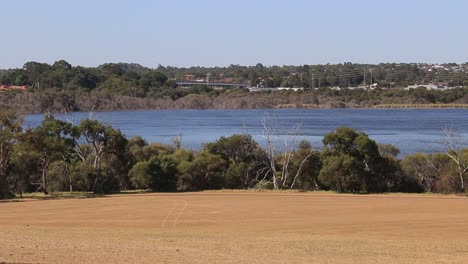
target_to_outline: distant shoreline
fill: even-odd
[[[320,105],[313,106],[305,105],[301,107],[294,106],[288,105],[280,105],[272,109],[341,109],[339,108],[348,109],[393,109],[391,108],[400,109],[404,108],[427,109],[449,109],[468,108],[468,104],[379,104],[372,106],[351,106],[347,105],[344,107],[320,107]]]
[[[166,90],[158,94],[142,97],[94,92],[57,92],[53,90],[45,90],[41,92],[0,92],[0,108],[15,111],[21,114],[44,113],[85,112],[93,111],[98,112],[106,111],[139,110],[184,109],[197,109],[201,110],[212,109],[342,109],[346,108],[355,109],[375,109],[406,108],[429,109],[452,108],[468,108],[468,97],[464,98],[468,90],[451,90],[447,92],[437,92],[424,95],[416,94],[403,90],[396,90],[381,92],[349,91],[334,95],[335,91],[317,91],[301,92],[283,91],[268,93],[251,93],[241,90],[231,90],[222,92],[216,91],[206,92],[192,91],[186,95],[187,90]],[[165,94],[170,92],[174,94]]]
[[[459,104],[455,106],[447,104],[428,104],[427,106],[422,104],[384,104],[368,107],[285,107],[283,106],[267,108],[208,108],[204,109],[192,108],[152,108],[130,109],[105,109],[83,110],[67,112],[63,111],[51,112],[49,113],[55,114],[78,113],[89,113],[93,112],[97,113],[110,112],[128,112],[151,111],[183,111],[187,110],[204,111],[208,111],[227,110],[232,111],[255,110],[291,110],[295,109],[312,110],[323,110],[342,109],[365,110],[405,109],[416,109],[431,110],[454,109],[468,109],[468,104]],[[42,115],[48,112],[37,112],[35,113],[21,113],[24,115]]]
[[[428,109],[442,109],[440,108],[446,109],[467,108],[468,108],[468,104],[382,104],[374,106],[374,108],[388,108],[386,109],[393,108],[409,108]]]

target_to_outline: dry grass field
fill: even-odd
[[[395,195],[339,195],[323,193],[233,192],[200,192],[202,193],[117,195],[86,199],[31,200],[22,202],[0,202],[0,257],[8,263],[264,263],[468,263],[468,199],[451,196]]]

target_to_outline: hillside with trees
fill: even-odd
[[[349,63],[330,65],[274,66],[266,67],[259,63],[255,66],[201,67],[180,68],[163,65],[153,69],[136,64],[120,63],[109,63],[94,67],[74,66],[63,60],[50,64],[35,62],[26,62],[22,68],[0,70],[0,86],[28,86],[28,91],[0,91],[0,107],[13,108],[23,113],[148,109],[225,109],[280,108],[284,107],[305,108],[370,107],[385,104],[464,104],[468,102],[467,90],[468,82],[468,64],[459,65],[455,64],[432,65],[424,64],[387,64],[369,65]],[[253,92],[240,88],[218,89],[208,86],[207,75],[209,80],[255,87],[300,87],[305,89],[295,92],[290,90]],[[177,84],[187,78],[199,81],[199,85],[189,87],[182,87]],[[428,84],[454,88],[445,90],[429,90],[417,86]],[[403,90],[410,85],[414,85],[414,89]]]

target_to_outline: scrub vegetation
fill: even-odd
[[[174,138],[173,144],[148,143],[141,137],[126,138],[120,131],[91,117],[84,119],[78,124],[56,119],[53,115],[46,115],[41,125],[23,130],[21,117],[13,112],[3,111],[0,115],[0,198],[8,198],[28,192],[41,192],[45,194],[56,192],[76,192],[113,193],[128,190],[145,189],[161,192],[212,190],[219,189],[331,190],[339,192],[354,193],[409,192],[466,193],[465,183],[468,166],[468,152],[464,147],[463,140],[450,130],[444,130],[446,153],[416,154],[397,159],[399,151],[395,146],[377,143],[364,133],[348,127],[340,127],[324,136],[322,149],[318,151],[308,141],[297,141],[301,125],[288,130],[285,138],[280,138],[272,120],[266,115],[263,121],[265,142],[256,142],[249,134],[239,134],[221,138],[214,142],[208,143],[200,150],[182,149],[182,137]]]

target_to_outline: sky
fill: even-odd
[[[468,0],[313,0],[157,0],[86,0],[74,1],[52,0],[1,0],[0,5],[0,69],[21,67],[27,60],[52,63],[63,58],[73,65],[92,66],[113,62],[137,63],[150,67],[168,65],[181,67],[196,66],[227,66],[232,64],[249,65],[291,65],[336,63],[351,62],[355,63],[420,62],[433,63],[456,62],[468,62]]]

